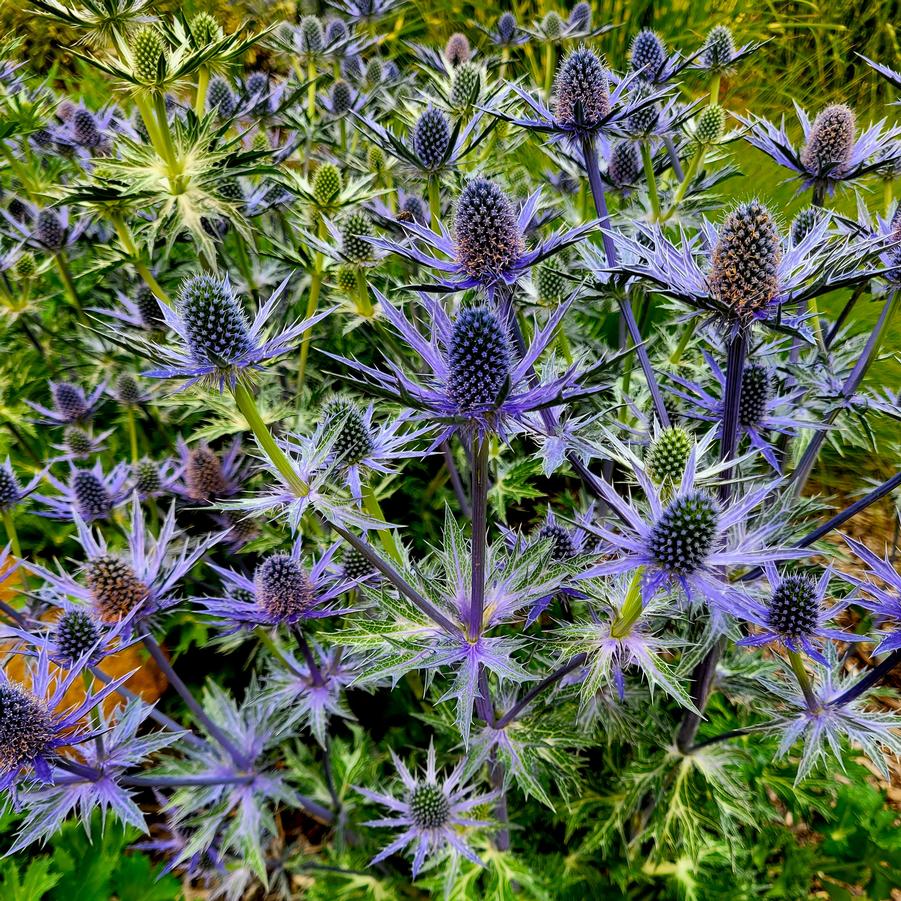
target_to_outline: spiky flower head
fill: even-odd
[[[348,581],[361,581],[372,575],[375,570],[370,560],[356,549],[349,547],[344,552],[341,563],[341,573],[343,578]]]
[[[353,97],[352,90],[348,82],[342,79],[338,79],[332,85],[330,91],[331,106],[335,114],[341,114],[347,112],[353,104]]]
[[[612,143],[608,165],[608,176],[611,183],[620,188],[635,185],[639,180],[642,167],[638,145],[634,141],[628,140],[623,140]]]
[[[730,67],[735,53],[734,39],[731,31],[727,26],[719,25],[712,28],[708,34],[704,45],[703,60],[704,65],[708,70],[722,72]]]
[[[650,29],[643,29],[637,33],[633,39],[630,50],[630,60],[632,70],[637,73],[642,73],[646,76],[653,76],[663,64],[666,58],[666,49],[664,43],[657,33]]]
[[[198,362],[221,366],[225,366],[242,357],[251,349],[252,341],[249,332],[249,323],[227,279],[204,274],[189,277],[183,282],[177,302],[177,308],[185,327],[185,337],[191,354]]]
[[[501,43],[508,44],[512,42],[516,32],[517,26],[517,22],[516,18],[512,12],[506,11],[500,15],[497,22],[496,29],[497,35]]]
[[[801,153],[801,161],[807,170],[818,175],[836,177],[841,175],[847,166],[854,146],[856,119],[854,111],[845,104],[837,104],[825,108],[816,117],[810,130],[807,141]]]
[[[186,484],[189,497],[195,500],[211,500],[227,492],[228,484],[219,456],[211,449],[203,444],[192,449],[188,454],[185,471]]]
[[[33,230],[33,237],[41,245],[52,252],[57,252],[63,248],[66,238],[66,230],[58,213],[54,209],[46,208],[39,211]]]
[[[783,577],[773,592],[768,605],[768,617],[771,628],[778,634],[790,640],[795,641],[811,636],[818,628],[820,607],[816,580],[805,574],[791,574]]]
[[[362,210],[354,210],[345,219],[341,230],[342,252],[349,261],[356,264],[367,262],[372,258],[372,247],[365,238],[372,235],[372,223],[367,213]]]
[[[207,107],[209,111],[216,110],[221,118],[228,118],[233,115],[237,103],[237,99],[230,85],[226,79],[220,76],[216,76],[209,82],[207,97]]]
[[[610,113],[609,83],[602,62],[593,51],[583,47],[569,53],[558,68],[554,86],[554,116],[561,124],[572,126],[594,126]]]
[[[659,109],[655,103],[635,110],[628,116],[627,127],[632,134],[638,136],[644,136],[650,133],[657,124],[659,117]],[[653,88],[645,82],[639,82],[633,93],[633,97],[636,102],[640,102],[650,96],[653,92]]]
[[[343,20],[335,18],[330,20],[326,26],[325,33],[326,43],[330,45],[335,44],[348,38],[349,34],[347,27]]]
[[[199,12],[191,19],[190,28],[193,35],[198,46],[205,47],[223,38],[223,30],[215,18],[209,12]]]
[[[411,818],[416,827],[423,829],[438,829],[444,826],[450,817],[451,807],[450,801],[441,786],[430,782],[419,781],[409,793],[407,801],[410,809]]]
[[[375,174],[383,174],[386,162],[385,153],[379,145],[375,144],[370,144],[367,150],[366,164],[369,171]]]
[[[12,683],[0,683],[0,773],[5,774],[18,768],[41,755],[54,735],[52,715],[46,703],[20,685]]]
[[[581,0],[573,6],[568,17],[568,26],[571,31],[585,32],[591,30],[592,16],[592,9],[590,3],[585,0]]]
[[[108,516],[113,506],[113,498],[101,480],[95,473],[88,470],[79,469],[74,472],[71,482],[71,489],[78,512],[85,521],[90,521]]]
[[[702,566],[710,551],[717,533],[719,517],[719,509],[715,500],[705,492],[696,491],[675,498],[665,509],[653,526],[648,542],[649,551],[659,565],[673,574],[688,575]]]
[[[481,68],[472,62],[467,62],[460,65],[456,70],[453,77],[450,96],[451,105],[456,109],[463,109],[474,105],[478,100],[481,90]]]
[[[454,220],[455,245],[457,261],[469,276],[478,279],[484,279],[508,270],[524,250],[524,240],[518,224],[516,215],[510,200],[496,183],[480,178],[474,178],[467,183],[458,200]]]
[[[85,581],[90,591],[97,615],[103,622],[112,623],[127,615],[147,598],[149,591],[148,586],[142,582],[129,562],[111,554],[103,554],[89,560],[85,566]]]
[[[240,182],[237,177],[226,177],[221,180],[217,186],[217,191],[221,197],[231,202],[240,203],[244,201],[244,192]]]
[[[722,138],[725,128],[725,110],[719,104],[709,104],[701,113],[698,118],[694,135],[696,142],[704,146],[716,144]]]
[[[735,317],[746,323],[771,303],[778,290],[778,269],[782,254],[780,241],[773,218],[768,209],[755,199],[737,206],[726,218],[720,228],[718,238],[712,254],[709,281],[711,293],[730,309]]]
[[[251,144],[253,152],[267,152],[271,150],[271,143],[269,135],[265,128],[259,128],[254,134]]]
[[[342,187],[342,179],[340,171],[334,164],[326,162],[320,165],[316,171],[313,181],[313,193],[316,200],[321,206],[326,206],[338,195]]]
[[[536,267],[534,278],[535,288],[538,299],[543,303],[558,303],[567,295],[567,282],[563,275],[553,266],[549,263],[543,263]]]
[[[20,279],[25,280],[32,278],[35,275],[37,266],[34,254],[29,251],[25,251],[19,257],[16,262],[15,269],[16,276]]]
[[[739,423],[745,427],[755,427],[761,422],[766,414],[767,406],[772,393],[772,378],[770,370],[761,364],[750,364],[745,367],[742,377],[742,386],[739,407]]]
[[[355,267],[349,264],[344,264],[339,266],[336,272],[336,286],[341,292],[347,296],[352,296],[357,287],[357,277]]]
[[[159,467],[155,461],[145,459],[133,464],[132,471],[134,490],[142,497],[152,496],[160,491],[162,484],[161,476]]]
[[[415,125],[413,135],[413,148],[420,161],[425,169],[433,169],[439,166],[445,158],[450,144],[450,125],[444,112],[434,107],[428,107],[420,116]]]
[[[681,479],[693,445],[691,437],[685,429],[677,426],[672,426],[665,429],[653,440],[648,449],[645,461],[647,469],[657,482],[668,482],[678,483]]]
[[[325,44],[325,36],[322,24],[319,18],[313,15],[307,15],[302,18],[300,24],[301,48],[304,52],[311,53],[321,53]]]
[[[54,638],[60,657],[69,662],[75,662],[92,650],[97,644],[101,636],[95,620],[87,611],[74,608],[65,610],[55,625]]]
[[[141,82],[149,84],[156,83],[159,79],[161,70],[165,74],[166,63],[164,46],[162,36],[158,29],[152,25],[145,25],[138,29],[132,39],[132,54],[134,62],[134,73]]]
[[[541,24],[541,29],[545,37],[553,42],[561,39],[565,28],[565,24],[561,16],[555,11],[549,11],[543,18]]]
[[[797,245],[810,233],[817,223],[819,216],[817,208],[810,206],[799,211],[792,222],[790,232],[792,244]]]
[[[377,57],[373,57],[367,62],[364,74],[364,81],[371,86],[376,86],[382,83],[384,74],[384,69],[381,59]]]
[[[63,441],[66,448],[71,456],[78,459],[83,459],[89,456],[92,452],[94,448],[91,436],[83,429],[78,426],[70,425],[65,428]]]
[[[406,195],[401,204],[401,212],[410,219],[419,224],[429,223],[430,213],[427,205],[421,197],[414,195]]]
[[[456,318],[447,352],[448,380],[448,393],[460,410],[466,412],[495,404],[509,382],[512,356],[508,335],[493,311],[486,307],[464,308]]]
[[[367,425],[358,406],[350,399],[337,397],[331,400],[323,407],[323,416],[327,429],[338,428],[334,439],[333,448],[336,458],[346,464],[356,464],[368,456],[374,449],[374,440],[371,430]]]
[[[146,284],[142,283],[135,288],[134,299],[141,321],[145,328],[152,331],[162,330],[164,326],[164,319],[157,298]]]
[[[140,404],[144,398],[143,392],[134,376],[129,373],[122,372],[118,377],[114,388],[114,392],[117,399],[122,405],[128,406],[132,406]]]
[[[5,512],[14,508],[22,500],[22,488],[16,474],[8,463],[0,464],[0,512]]]
[[[261,608],[275,620],[283,621],[297,618],[311,607],[315,599],[315,589],[308,575],[299,563],[289,554],[280,553],[269,556],[257,567],[254,578],[254,583],[257,600]]]
[[[548,540],[551,544],[551,561],[560,562],[570,559],[576,555],[577,551],[572,532],[557,522],[549,522],[542,525],[537,534],[538,540]]]
[[[88,149],[96,148],[102,141],[102,136],[95,115],[85,108],[79,107],[73,114],[70,124],[73,138],[77,144]]]
[[[446,60],[452,67],[456,67],[466,62],[468,62],[471,56],[471,50],[468,38],[463,33],[453,33],[447,42],[444,51],[444,56]]]
[[[67,382],[54,382],[51,387],[51,391],[54,407],[60,418],[67,422],[79,422],[89,417],[90,407],[82,389],[77,385]]]

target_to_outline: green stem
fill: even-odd
[[[2,517],[8,540],[14,555],[17,559],[22,559],[21,548],[13,517],[12,510],[6,510],[2,512]]]
[[[431,218],[431,228],[436,234],[440,234],[440,186],[438,176],[434,174],[429,176],[428,183],[429,202]]]
[[[663,216],[662,221],[667,221],[676,211],[690,185],[699,169],[707,148],[703,145],[697,145],[684,177],[673,196],[671,204],[669,208]]]
[[[245,382],[239,380],[232,389],[237,406],[247,421],[254,435],[264,452],[293,492],[300,498],[309,495],[309,487],[296,472],[287,456],[278,445],[260,414],[253,396]]]
[[[154,97],[154,104],[156,112],[163,155],[167,164],[169,181],[172,192],[176,194],[182,193],[182,188],[180,183],[181,167],[177,157],[168,126],[168,118],[166,113],[165,100],[163,93],[157,93]]]
[[[372,518],[383,522],[387,522],[377,497],[371,485],[367,484],[363,490],[363,506],[365,510]],[[385,529],[378,532],[380,541],[385,552],[400,564],[402,558],[393,533],[390,529]]]
[[[367,319],[371,319],[374,314],[374,309],[370,300],[368,283],[366,279],[365,270],[363,267],[357,267],[355,271],[355,278],[357,290],[357,310],[358,314]]]
[[[197,85],[195,98],[194,111],[198,119],[203,118],[206,101],[207,91],[209,81],[209,71],[206,66],[201,66],[198,70]]]
[[[717,72],[711,76],[709,95],[710,99],[709,101],[710,105],[718,104],[719,97],[721,74]]]
[[[55,262],[67,295],[76,311],[81,322],[87,324],[88,321],[78,295],[76,287],[64,253],[61,251],[54,255]]]
[[[550,98],[553,86],[553,81],[555,69],[555,48],[553,43],[549,41],[545,44],[544,55],[544,94],[546,98]]]
[[[131,458],[133,463],[137,463],[140,459],[137,430],[134,412],[134,410],[130,405],[126,409],[126,413],[130,444]]]
[[[304,318],[308,319],[316,313],[323,277],[323,273],[315,265],[311,278],[307,305]],[[305,384],[306,368],[312,336],[312,328],[303,333],[300,351],[298,383],[298,397],[301,398]]]
[[[156,150],[160,157],[165,158],[164,144],[152,106],[145,97],[139,93],[135,95],[134,100],[140,114],[151,143]]]
[[[660,218],[660,200],[648,141],[642,141],[640,145],[644,171],[649,190],[649,194],[652,210],[653,221],[657,222]]]
[[[168,306],[173,306],[172,302],[165,291],[160,285],[147,265],[141,259],[141,255],[133,236],[127,224],[120,215],[112,215],[111,221],[119,238],[137,271],[147,286],[157,298]]]
[[[696,331],[698,319],[694,318],[687,323],[677,346],[670,358],[670,363],[675,365],[680,362],[689,343]]]
[[[570,343],[564,327],[564,323],[562,321],[558,327],[556,337],[557,346],[561,354],[568,365],[572,364],[574,360]]]
[[[809,676],[804,665],[802,657],[798,652],[789,650],[788,655],[789,661],[807,703],[808,707],[811,712],[816,712],[820,706],[812,687]]]
[[[316,72],[314,60],[310,59],[307,65],[307,80],[310,82],[307,90],[308,94],[307,98],[308,112],[308,116],[311,123],[314,121],[316,112]]]
[[[638,567],[632,577],[624,601],[611,627],[611,636],[616,639],[621,639],[629,635],[635,623],[641,615],[643,608],[641,588],[641,580],[644,572],[643,567]]]

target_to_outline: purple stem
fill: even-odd
[[[824,344],[827,350],[830,348],[842,326],[865,290],[865,286],[859,286],[853,293],[842,309],[838,317],[824,340]]]
[[[187,686],[175,672],[162,650],[151,636],[145,636],[142,642],[159,668],[164,674],[201,725],[205,728],[209,735],[227,751],[237,766],[242,767],[246,762],[245,757],[228,738],[224,733],[210,718],[196,700]]]
[[[584,162],[601,230],[603,244],[608,266],[613,269],[617,263],[616,248],[610,232],[610,220],[592,135],[587,135],[582,138],[582,150]],[[622,317],[625,322],[633,343],[652,398],[656,415],[661,424],[665,428],[670,426],[670,420],[633,312],[627,299],[619,297],[618,301]]]
[[[472,557],[471,594],[468,624],[468,637],[470,641],[476,641],[482,633],[486,574],[487,538],[488,451],[489,447],[487,437],[475,434],[472,441],[473,464],[471,474],[472,520]]]
[[[901,649],[896,649],[881,663],[872,669],[847,690],[832,701],[828,702],[828,706],[842,706],[853,701],[889,674],[893,669],[901,663]]]
[[[518,717],[523,711],[540,693],[575,669],[584,664],[587,658],[587,654],[581,653],[575,656],[565,664],[559,667],[537,683],[496,722],[496,729],[503,729]]]
[[[886,300],[878,320],[872,331],[862,354],[842,387],[841,398],[846,402],[853,396],[863,379],[869,366],[877,354],[882,338],[897,302],[898,292],[893,290]],[[795,496],[800,495],[812,471],[819,453],[826,438],[828,429],[823,428],[814,433],[796,469],[791,477]],[[843,408],[840,403],[828,415],[826,424],[831,426]]]
[[[472,510],[461,479],[460,474],[455,462],[449,440],[440,444],[453,489],[462,513],[467,518],[471,518],[472,514]]]
[[[675,145],[670,135],[664,136],[664,142],[674,174],[677,180],[681,182],[684,178],[684,174]]]
[[[322,686],[325,681],[307,640],[300,626],[292,626],[291,631],[297,644],[303,655],[309,669],[314,686]]]

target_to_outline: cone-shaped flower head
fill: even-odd
[[[778,269],[781,258],[781,245],[773,218],[765,206],[755,200],[740,205],[727,216],[719,231],[719,236],[713,251],[709,280],[711,293],[722,303],[729,307],[735,317],[746,323],[770,305],[778,290]]]
[[[183,284],[178,300],[178,311],[184,323],[186,341],[191,354],[197,362],[218,366],[226,366],[244,357],[252,347],[248,321],[233,292],[228,280],[205,274],[189,277]]]
[[[800,210],[792,221],[790,232],[792,244],[798,245],[807,236],[817,223],[819,216],[818,210],[811,206]]]
[[[437,784],[419,781],[410,792],[407,801],[409,805],[411,818],[416,826],[422,829],[438,829],[444,826],[450,817],[451,807],[450,802],[441,786]]]
[[[342,245],[342,254],[351,262],[357,264],[369,261],[372,257],[372,245],[365,239],[372,234],[372,224],[368,215],[363,210],[357,210],[350,213],[345,220],[341,231]]]
[[[144,398],[144,394],[134,376],[128,373],[121,373],[117,378],[114,389],[114,393],[118,401],[123,405],[128,406],[132,406],[140,404]]]
[[[134,73],[141,82],[151,84],[158,82],[161,66],[165,72],[165,52],[162,37],[158,29],[151,25],[145,25],[137,30],[132,39],[132,53],[134,64]]]
[[[632,140],[622,140],[612,144],[608,166],[608,176],[611,183],[618,187],[624,187],[634,185],[639,181],[642,165],[638,145]]]
[[[24,251],[19,257],[16,262],[15,271],[17,277],[23,280],[31,279],[36,273],[37,266],[34,254],[29,251]]]
[[[364,81],[371,86],[377,86],[383,81],[384,70],[382,62],[378,57],[374,57],[367,62],[364,74]]]
[[[422,224],[428,223],[430,217],[430,213],[427,205],[421,197],[414,195],[408,195],[403,198],[400,209],[403,214],[415,223]]]
[[[73,114],[70,124],[73,138],[78,145],[90,149],[96,148],[102,142],[102,136],[95,117],[90,111],[84,108],[78,108]]]
[[[333,84],[330,90],[331,103],[333,112],[337,115],[347,112],[351,107],[353,103],[353,94],[350,86],[346,80],[338,79]]]
[[[279,553],[269,556],[257,568],[254,578],[254,583],[257,600],[261,608],[276,621],[296,619],[311,607],[315,599],[315,589],[308,575],[298,561],[288,554]]]
[[[665,509],[654,525],[648,541],[649,550],[661,567],[676,575],[688,575],[703,565],[712,547],[717,534],[719,511],[716,501],[705,492],[694,492],[675,498]]]
[[[636,34],[632,42],[630,52],[630,61],[632,70],[637,73],[643,73],[649,77],[654,75],[664,63],[667,54],[663,41],[653,30],[643,29]]]
[[[589,127],[596,124],[611,112],[608,80],[602,62],[593,51],[583,47],[571,52],[563,61],[557,71],[554,87],[554,116],[561,124],[572,126],[583,125]]]
[[[338,195],[342,187],[342,180],[340,171],[334,164],[326,162],[319,166],[314,176],[313,183],[313,192],[316,202],[325,207]]]
[[[61,420],[68,422],[77,422],[86,419],[91,411],[84,393],[80,387],[74,384],[66,382],[57,382],[52,384],[51,391],[54,407]]]
[[[65,610],[55,625],[55,632],[54,639],[60,657],[70,662],[76,661],[93,649],[97,644],[101,636],[95,620],[87,611],[75,608]]]
[[[26,764],[41,754],[54,736],[52,714],[45,702],[28,691],[23,686],[11,683],[1,683],[0,688],[0,773],[5,774]]]
[[[567,294],[567,282],[563,275],[549,263],[545,263],[536,267],[534,279],[536,292],[539,300],[544,303],[552,303],[561,301]]]
[[[0,464],[0,512],[5,512],[14,508],[21,501],[23,493],[21,485],[16,475],[11,466],[7,462]]]
[[[524,250],[524,242],[513,207],[508,197],[495,183],[479,178],[469,181],[458,199],[454,223],[456,259],[468,275],[478,280],[509,270]]]
[[[717,143],[722,138],[725,127],[725,110],[719,104],[709,104],[698,116],[694,137],[699,144],[707,146]]]
[[[58,213],[52,209],[46,208],[39,211],[33,230],[33,237],[41,245],[52,252],[57,252],[64,247],[66,240],[66,230]]]
[[[631,134],[638,136],[648,135],[656,126],[659,119],[659,109],[655,103],[636,110],[629,115],[627,122],[627,127]],[[653,93],[653,89],[647,83],[639,82],[633,94],[634,99],[638,102],[645,100]]]
[[[355,403],[344,398],[335,398],[323,407],[323,414],[327,429],[336,428],[337,432],[334,438],[333,449],[336,458],[346,464],[358,463],[367,457],[374,449],[374,437],[359,408]]]
[[[94,448],[94,444],[89,434],[83,429],[78,426],[70,425],[65,428],[63,441],[66,448],[73,458],[83,459],[89,456],[92,452]]]
[[[468,62],[471,56],[471,50],[468,38],[463,33],[453,33],[447,42],[444,51],[444,56],[446,60],[452,67],[456,67],[466,62]]]
[[[149,592],[148,586],[140,580],[129,562],[110,554],[103,554],[89,560],[85,566],[85,579],[92,596],[95,609],[99,618],[104,622],[111,623],[127,615],[144,601]]]
[[[133,465],[132,472],[134,489],[140,497],[152,496],[158,493],[162,486],[161,474],[158,464],[152,460],[142,460]]]
[[[681,427],[673,426],[665,429],[653,441],[648,449],[645,461],[648,470],[657,482],[670,481],[677,484],[681,479],[690,453],[693,445],[693,441],[687,431]]]
[[[142,323],[150,331],[163,330],[165,322],[156,297],[147,285],[141,284],[135,289],[134,301]]]
[[[561,562],[572,558],[578,553],[571,531],[555,521],[543,524],[536,535],[539,540],[549,540],[551,544],[551,559],[556,562]]]
[[[191,19],[190,24],[191,31],[199,47],[205,47],[214,42],[220,40],[223,36],[223,30],[215,18],[209,12],[199,12]]]
[[[208,447],[202,445],[189,450],[185,472],[185,478],[189,497],[196,500],[212,500],[228,491],[228,482],[217,454]]]
[[[555,11],[549,11],[543,18],[541,24],[541,29],[547,39],[553,41],[561,40],[565,28],[565,24],[561,16]]]
[[[570,12],[567,23],[570,31],[585,32],[591,30],[592,16],[592,11],[590,3],[585,0],[582,0],[574,5]]]
[[[450,97],[451,106],[456,109],[460,109],[472,106],[477,102],[481,91],[481,70],[476,64],[469,62],[460,65],[455,71],[452,82]]]
[[[517,29],[517,20],[513,13],[506,11],[498,18],[496,28],[497,36],[502,44],[507,44],[512,43]]]
[[[739,422],[744,427],[754,427],[758,425],[767,413],[767,406],[772,394],[771,373],[765,366],[758,364],[749,364],[744,369],[742,379],[742,387],[739,405]]]
[[[731,31],[728,27],[720,25],[712,28],[708,34],[704,45],[703,60],[705,67],[712,71],[723,71],[731,65],[735,51],[734,39]]]
[[[85,521],[90,521],[108,516],[112,509],[114,500],[100,478],[93,471],[80,469],[75,471],[72,478],[71,489],[78,512]]]
[[[336,18],[330,20],[326,26],[325,33],[326,43],[330,45],[338,43],[347,39],[349,35],[347,26],[343,20]]]
[[[207,110],[218,110],[219,117],[228,118],[234,113],[237,102],[235,95],[226,79],[220,76],[215,76],[209,83],[207,98]]]
[[[367,148],[366,165],[368,171],[379,175],[384,172],[386,160],[384,150],[376,144],[372,144]]]
[[[341,570],[342,578],[348,581],[358,582],[363,580],[372,575],[376,572],[370,560],[357,550],[349,547],[344,552],[341,562]]]
[[[322,24],[319,18],[312,15],[302,17],[300,25],[301,43],[301,49],[307,53],[321,53],[325,45],[325,36]]]
[[[844,104],[836,104],[823,109],[816,117],[810,130],[807,141],[801,153],[801,161],[810,172],[833,177],[840,176],[847,166],[854,146],[855,138],[855,115],[853,110]]]
[[[494,405],[509,381],[511,366],[511,350],[507,334],[494,312],[486,307],[475,307],[462,310],[454,323],[452,335],[447,351],[448,381],[448,393],[462,411],[470,411],[481,407]]]
[[[768,616],[770,625],[774,632],[792,641],[799,641],[812,635],[819,625],[820,613],[820,603],[816,579],[804,574],[793,574],[783,577],[773,592],[768,605]]]
[[[449,122],[444,112],[434,107],[429,107],[420,116],[415,125],[413,135],[413,147],[416,154],[425,169],[433,169],[439,166],[445,159],[450,143],[451,130]]]

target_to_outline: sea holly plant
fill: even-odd
[[[215,10],[188,15],[150,0],[34,0],[34,10],[76,37],[48,80],[10,43],[0,73],[0,298],[8,327],[0,339],[0,641],[0,771],[7,853],[23,859],[79,822],[88,830],[114,819],[143,836],[134,848],[209,897],[486,898],[631,895],[721,897],[747,876],[746,896],[774,890],[770,835],[794,847],[786,822],[807,824],[811,847],[822,848],[843,787],[879,795],[857,761],[892,779],[901,747],[897,712],[885,701],[901,657],[897,532],[882,513],[901,486],[894,432],[900,413],[891,357],[901,264],[901,222],[891,187],[901,154],[893,113],[815,101],[815,117],[797,110],[803,141],[760,116],[749,70],[767,57],[767,46],[704,19],[700,46],[678,48],[666,21],[623,38],[585,2],[521,18],[500,9],[436,18],[395,0],[352,0],[281,23],[273,6],[234,30]],[[748,143],[776,161],[765,179],[739,176]],[[817,878],[777,890],[799,898],[820,890],[831,870],[817,857]],[[792,215],[778,167],[812,200]],[[843,207],[842,185],[856,192],[854,212]],[[753,110],[731,112],[737,95]]]

